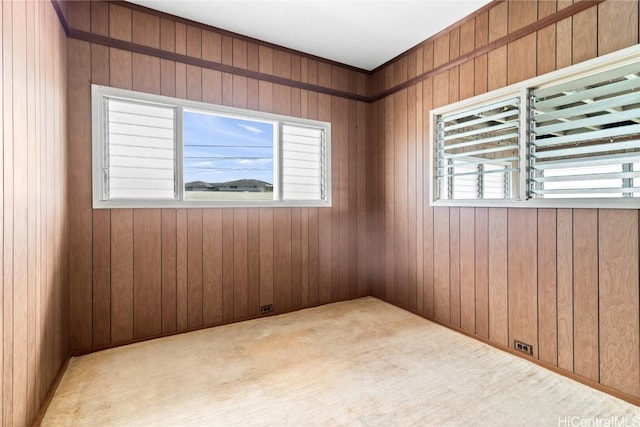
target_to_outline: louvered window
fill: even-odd
[[[324,199],[326,191],[325,185],[326,177],[324,153],[325,153],[324,144],[325,137],[323,129],[302,126],[291,124],[283,124],[282,129],[282,196],[284,200],[305,200]]]
[[[551,207],[570,208],[589,207],[640,208],[640,44],[544,75],[432,110],[430,117],[430,204],[452,206]]]
[[[176,194],[175,187],[175,109],[169,106],[147,103],[127,101],[105,97],[107,119],[106,126],[105,162],[103,169],[105,183],[104,190],[104,198],[129,199],[174,199]]]
[[[225,206],[330,206],[330,124],[316,121],[206,104],[94,85],[93,90],[93,199],[95,208],[134,207]]]
[[[551,86],[532,91],[531,144],[530,168],[531,172],[530,193],[533,198],[589,198],[640,197],[640,65],[636,62],[630,64]]]
[[[436,160],[435,172],[437,179],[437,189],[439,198],[443,200],[504,199],[511,199],[513,195],[511,182],[517,182],[520,160],[520,97],[512,97],[503,100],[456,112],[436,116],[437,135]]]

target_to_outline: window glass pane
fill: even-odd
[[[282,140],[283,200],[322,200],[324,191],[324,170],[322,166],[323,150],[323,133],[322,129],[286,124],[282,126]]]
[[[517,183],[519,168],[519,153],[520,99],[516,97],[445,114],[437,117],[437,125],[436,172],[438,181],[439,199],[460,200],[487,199],[507,199],[513,197],[512,183]]]
[[[532,146],[531,167],[533,171],[532,198],[605,198],[640,197],[639,181],[640,173],[633,165],[640,156],[640,64],[633,63],[533,91]]]
[[[106,175],[105,190],[109,198],[130,199],[175,199],[174,177],[175,173],[175,148],[174,108],[160,105],[111,98],[107,98],[107,134],[106,161],[109,170]]]
[[[183,147],[185,200],[274,200],[274,123],[214,114],[208,112],[185,110],[183,117],[184,149]]]

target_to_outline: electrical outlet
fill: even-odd
[[[261,306],[261,314],[265,314],[269,313],[273,311],[273,306],[272,304],[268,304],[268,305]]]
[[[529,344],[527,344],[517,340],[514,340],[514,348],[519,351],[525,353],[529,355],[533,355],[533,346]]]

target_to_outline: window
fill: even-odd
[[[640,173],[640,76],[640,64],[632,63],[627,65],[596,73],[556,85],[532,91],[532,131],[530,164],[532,177],[530,186],[531,198],[595,198],[640,197],[640,188],[637,184]]]
[[[93,199],[95,208],[136,207],[209,206],[330,206],[330,127],[328,123],[205,104],[93,85]]]
[[[436,115],[437,149],[437,190],[438,198],[444,200],[504,199],[513,199],[512,182],[517,182],[519,171],[519,158],[520,98],[513,97],[451,114]]]
[[[432,163],[430,173],[433,205],[478,206],[494,206],[617,207],[640,208],[640,64],[639,45],[624,50],[432,111],[431,120],[433,131],[431,141]]]

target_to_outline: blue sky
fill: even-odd
[[[257,179],[273,184],[273,130],[274,124],[265,122],[245,120],[233,117],[219,116],[202,112],[185,110],[183,123],[184,133],[184,182],[200,181],[211,182],[225,182],[240,179]]]

